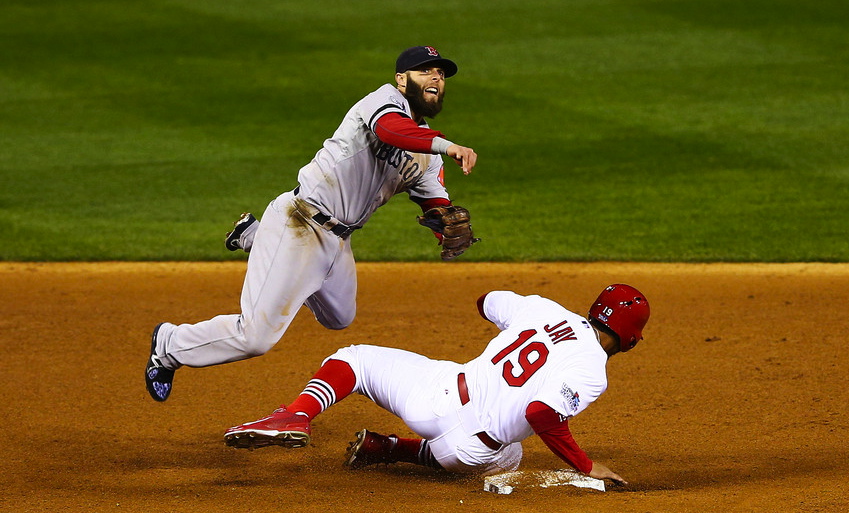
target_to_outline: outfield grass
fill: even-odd
[[[475,173],[467,178],[448,163],[447,181],[454,200],[472,210],[476,233],[484,239],[463,260],[805,261],[849,261],[849,4],[844,0],[800,1],[649,0],[388,2],[379,0],[286,2],[280,0],[6,1],[0,7],[0,221],[5,229],[0,260],[214,260],[244,257],[223,251],[222,235],[243,209],[261,213],[270,199],[295,185],[298,168],[308,161],[354,101],[391,78],[397,52],[413,44],[432,44],[460,64],[460,74],[449,80],[445,111],[431,124],[459,143],[474,147],[481,157]],[[439,257],[432,235],[415,223],[416,206],[397,196],[353,240],[359,260],[434,260]]]

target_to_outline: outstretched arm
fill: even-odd
[[[438,131],[418,126],[411,118],[403,116],[395,112],[390,112],[380,117],[375,124],[375,133],[382,142],[389,144],[398,148],[419,153],[445,154],[455,160],[461,167],[465,175],[469,174],[476,165],[477,155],[473,149],[455,144],[443,138],[442,134]]]
[[[597,479],[609,479],[619,484],[628,484],[623,478],[602,464],[592,461],[576,443],[569,429],[568,420],[544,403],[538,402],[532,402],[526,410],[526,418],[533,429],[540,437],[549,449],[574,468],[579,471]]]
[[[391,112],[379,117],[374,126],[375,133],[382,142],[404,150],[419,153],[437,153],[433,148],[435,138],[442,138],[441,132],[420,126],[410,118],[395,112]]]

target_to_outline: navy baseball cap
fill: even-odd
[[[396,73],[403,73],[409,70],[414,69],[428,63],[432,63],[444,70],[446,79],[456,74],[458,69],[457,65],[452,61],[442,57],[434,47],[428,46],[415,46],[407,49],[401,53],[396,62]]]

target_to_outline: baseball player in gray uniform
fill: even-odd
[[[522,457],[521,441],[536,433],[552,451],[576,469],[593,477],[626,484],[623,478],[600,463],[592,461],[576,443],[569,429],[569,420],[594,401],[607,389],[606,364],[612,355],[632,349],[638,342],[651,313],[645,295],[629,285],[615,284],[605,288],[591,306],[586,317],[573,313],[555,302],[536,295],[524,296],[508,291],[493,291],[478,299],[479,314],[501,330],[478,357],[464,364],[433,360],[409,351],[368,345],[347,346],[326,359],[300,395],[287,406],[281,406],[269,416],[228,429],[225,434],[226,444],[238,448],[255,448],[276,445],[292,448],[307,446],[311,437],[311,422],[319,413],[352,393],[362,394],[403,420],[420,438],[404,438],[362,430],[349,448],[346,464],[354,468],[379,463],[407,462],[457,472],[493,473],[516,470]]]
[[[467,211],[452,204],[443,182],[443,154],[458,162],[464,174],[472,172],[478,157],[473,149],[453,143],[427,125],[425,117],[434,117],[441,111],[446,79],[457,73],[457,65],[432,47],[420,46],[404,50],[396,61],[395,85],[386,84],[364,97],[350,109],[336,131],[298,175],[298,187],[275,198],[259,221],[245,215],[228,240],[250,253],[242,292],[240,314],[222,315],[194,324],[161,323],[154,329],[145,373],[146,387],[153,400],[165,401],[171,392],[174,373],[180,366],[203,367],[237,361],[264,354],[278,342],[304,303],[324,327],[343,330],[355,317],[357,280],[350,235],[365,224],[377,208],[402,191],[421,207],[428,219],[419,221],[432,229],[443,244],[443,259],[455,258],[477,240],[472,235]],[[450,221],[441,222],[443,214],[457,207],[465,213],[458,233],[449,232]]]

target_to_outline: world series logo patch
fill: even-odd
[[[566,400],[567,406],[571,412],[576,412],[579,406],[580,402],[579,394],[571,389],[565,382],[562,386],[560,393]]]

